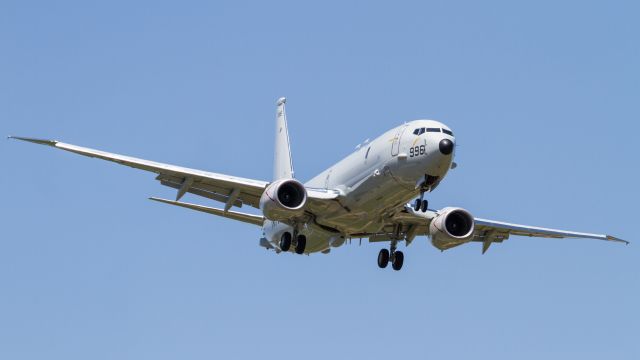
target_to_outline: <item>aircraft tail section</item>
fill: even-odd
[[[294,178],[294,174],[291,155],[289,138],[285,107],[286,99],[283,97],[277,100],[276,128],[275,139],[274,164],[274,176],[273,180]]]

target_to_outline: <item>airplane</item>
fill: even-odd
[[[417,120],[404,123],[361,145],[351,154],[304,184],[294,177],[285,107],[286,101],[284,97],[277,100],[273,181],[266,181],[243,178],[171,165],[82,147],[57,141],[13,136],[9,138],[45,145],[155,173],[160,184],[178,190],[175,200],[151,197],[150,200],[211,214],[261,227],[263,236],[259,240],[259,245],[277,253],[311,254],[316,253],[327,254],[354,238],[366,239],[370,242],[385,242],[390,245],[379,251],[377,263],[380,268],[386,268],[390,262],[395,271],[403,268],[404,254],[397,247],[403,241],[407,247],[419,236],[428,236],[433,246],[442,251],[471,242],[481,242],[483,255],[493,243],[501,243],[512,235],[543,238],[588,238],[629,244],[629,242],[612,236],[535,227],[477,218],[464,208],[446,207],[439,210],[430,209],[425,195],[435,190],[451,169],[455,168],[456,139],[451,129],[443,123],[432,120]],[[187,193],[225,204],[221,208],[179,201]],[[246,205],[260,210],[260,215],[235,210]]]

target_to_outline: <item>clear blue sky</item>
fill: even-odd
[[[635,1],[539,1],[526,3],[507,1],[332,2],[311,5],[293,1],[259,2],[3,1],[0,5],[0,134],[51,138],[125,154],[224,173],[267,180],[271,177],[275,99],[286,95],[296,175],[304,181],[352,151],[357,144],[403,122],[419,118],[435,118],[451,126],[459,138],[458,167],[430,197],[431,207],[463,206],[477,216],[541,226],[610,233],[635,242],[629,246],[586,240],[551,240],[514,237],[482,254],[478,243],[440,253],[422,237],[407,249],[405,267],[400,273],[376,268],[375,258],[381,244],[348,245],[327,256],[276,255],[258,247],[259,228],[149,201],[148,196],[173,196],[174,192],[157,184],[152,174],[27,143],[1,140],[0,349],[1,359],[201,359],[244,358],[315,359],[461,358],[496,359],[640,359],[640,240],[638,236],[640,99],[639,7]]]

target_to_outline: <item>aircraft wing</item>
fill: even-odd
[[[594,239],[629,244],[629,242],[610,235],[579,232],[545,228],[496,221],[477,218],[475,220],[475,229],[473,241],[483,242],[483,253],[487,251],[491,243],[498,242],[508,239],[510,235],[545,238],[554,238],[558,239],[571,238]]]
[[[594,239],[629,244],[629,242],[610,235],[579,232],[545,228],[503,222],[478,218],[475,218],[475,230],[471,241],[483,243],[483,253],[486,252],[490,245],[495,242],[499,243],[509,238],[510,235],[544,238],[554,238],[558,239],[569,238],[573,238]],[[369,241],[389,241],[393,235],[393,223],[397,223],[402,224],[403,230],[407,236],[409,243],[418,235],[429,235],[429,225],[432,219],[437,216],[438,212],[430,210],[425,213],[414,211],[411,205],[407,204],[403,210],[395,214],[385,226],[381,232],[376,234],[358,234],[364,237],[369,237]]]
[[[156,178],[164,185],[178,189],[177,201],[188,191],[195,194],[226,203],[224,211],[228,211],[231,206],[241,206],[247,204],[259,208],[259,199],[269,182],[236,177],[176,166],[87,148],[52,140],[47,140],[12,136],[10,138],[53,147],[86,156],[105,160],[158,174]]]

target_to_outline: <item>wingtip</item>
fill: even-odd
[[[176,204],[180,202],[178,202],[162,198],[154,197],[150,197],[147,199],[154,201],[167,204]]]
[[[43,145],[54,146],[59,142],[55,140],[42,139],[26,137],[14,136],[9,136],[6,138],[11,139],[13,139],[23,141],[30,142]]]
[[[630,243],[630,242],[613,236],[607,235],[607,240],[612,241],[623,243],[626,245],[629,245]]]

